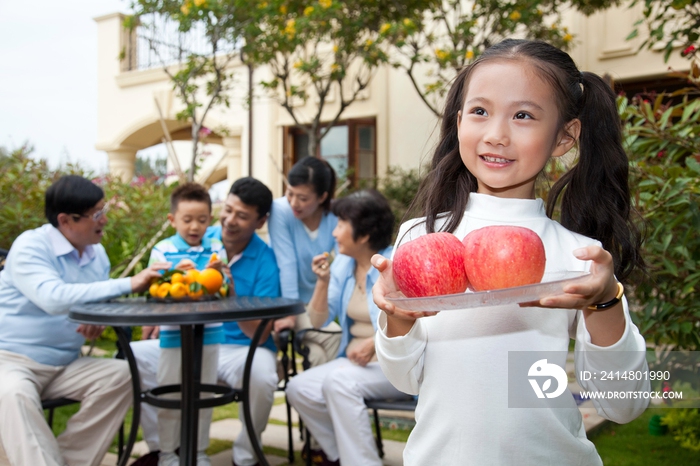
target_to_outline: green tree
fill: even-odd
[[[507,37],[519,37],[545,40],[565,50],[571,45],[573,38],[566,27],[561,26],[561,14],[569,2],[560,0],[475,0],[469,3],[458,0],[442,0],[432,5],[415,18],[406,17],[399,20],[382,24],[379,31],[380,40],[388,41],[392,44],[391,61],[394,66],[405,71],[422,100],[435,115],[440,118],[442,102],[454,77],[461,68],[472,61],[491,45]]]
[[[256,20],[250,23],[246,33],[245,55],[252,64],[269,66],[271,78],[260,83],[273,95],[292,118],[296,126],[304,130],[309,136],[308,153],[316,156],[319,143],[347,108],[354,103],[369,84],[377,67],[389,60],[381,44],[386,38],[378,31],[385,22],[417,16],[432,1],[428,0],[382,1],[360,0],[324,0],[310,1],[288,0],[257,1]],[[313,101],[313,108],[310,112],[304,105]],[[334,106],[329,105],[333,98],[338,103]]]
[[[242,29],[247,20],[248,2],[241,0],[219,1],[211,0],[138,0],[132,3],[133,15],[126,18],[125,26],[147,41],[151,50],[159,59],[184,107],[178,114],[176,118],[191,122],[192,153],[187,174],[188,181],[193,181],[200,157],[200,141],[209,131],[204,125],[207,115],[212,108],[219,105],[230,106],[229,92],[235,81],[229,67],[240,54],[240,49]],[[167,34],[173,25],[177,28],[178,34]]]
[[[160,157],[153,160],[137,155],[135,165],[135,175],[138,177],[142,177],[148,179],[154,178],[160,181],[164,180],[167,173],[167,157]]]

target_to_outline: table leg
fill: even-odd
[[[259,341],[267,325],[271,319],[262,319],[256,330],[249,349],[244,368],[242,392],[243,400],[242,404],[245,423],[248,435],[260,465],[265,466],[269,466],[257,437],[252,421],[252,418],[248,401],[248,397],[250,386],[250,375],[255,351]]]
[[[130,346],[130,339],[121,327],[114,327],[119,343],[129,365],[131,375],[133,396],[132,419],[129,437],[126,445],[119,457],[118,466],[125,466],[130,458],[131,452],[135,443],[140,419],[140,402],[141,388],[139,372],[136,361]]]
[[[196,325],[181,325],[181,371],[182,375],[181,384],[181,430],[180,453],[180,466],[196,466],[196,459],[198,443],[198,406],[199,392],[201,380],[201,370],[204,324]]]

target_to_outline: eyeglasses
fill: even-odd
[[[79,214],[71,214],[77,222],[80,218],[91,218],[95,222],[97,222],[103,218],[105,214],[109,211],[109,204],[106,204],[104,207],[91,215]]]

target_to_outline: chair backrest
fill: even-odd
[[[9,251],[4,249],[0,248],[0,271],[2,271],[4,269],[5,261]]]

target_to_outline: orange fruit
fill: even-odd
[[[188,295],[188,286],[183,283],[180,282],[172,284],[172,285],[170,289],[170,296],[174,298],[180,298],[184,297]]]
[[[157,283],[153,283],[149,288],[149,294],[152,296],[157,297],[158,295],[159,284]]]
[[[173,273],[170,280],[172,284],[180,283],[184,284],[185,282],[186,284],[184,275],[176,272],[177,273]]]
[[[221,273],[217,270],[212,268],[207,268],[199,273],[199,277],[197,281],[199,283],[205,288],[209,294],[215,294],[221,287],[223,283],[223,277]]]
[[[189,269],[185,274],[183,278],[184,278],[184,283],[189,284],[187,285],[198,282],[199,275],[200,273],[198,270],[194,269]]]
[[[171,284],[167,282],[163,283],[158,286],[156,297],[163,298],[167,297],[171,289]]]
[[[228,296],[229,292],[229,287],[227,283],[223,283],[218,292],[223,297],[224,297]]]
[[[213,253],[210,258],[210,261],[208,262],[213,262],[217,260],[218,260],[218,255],[215,253]]]
[[[201,297],[204,293],[204,289],[201,284],[197,283],[192,283],[192,285],[191,283],[187,289],[188,295],[188,296],[195,299]]]

